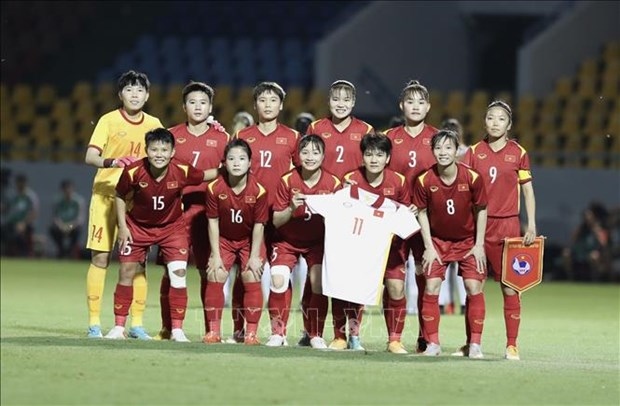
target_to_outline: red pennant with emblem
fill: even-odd
[[[544,237],[536,237],[532,244],[528,246],[524,246],[522,237],[504,239],[504,244],[502,260],[502,283],[521,293],[541,283],[543,274]]]

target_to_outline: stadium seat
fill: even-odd
[[[620,40],[615,40],[617,41],[611,41],[606,44],[605,44],[603,52],[603,60],[607,62],[613,60],[620,60]]]
[[[91,101],[93,93],[92,84],[89,82],[84,81],[80,81],[75,84],[71,92],[71,100],[74,102]]]
[[[463,123],[465,116],[466,101],[466,97],[465,92],[458,90],[448,93],[445,106],[445,111],[448,116],[456,119]]]
[[[286,95],[284,105],[285,107],[293,112],[293,114],[298,114],[302,112],[304,108],[304,89],[301,87],[289,87],[286,91]]]
[[[253,96],[253,87],[248,86],[244,86],[239,88],[237,92],[236,97],[233,104],[234,104],[236,110],[240,110],[251,111],[253,110],[254,101]]]
[[[573,92],[573,77],[562,77],[557,79],[555,87],[555,94],[563,98],[570,96]]]
[[[35,98],[35,102],[38,107],[47,107],[51,106],[56,97],[56,88],[49,84],[43,84],[37,88]]]

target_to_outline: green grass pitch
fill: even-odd
[[[524,294],[520,338],[521,362],[512,362],[502,359],[505,342],[501,297],[497,284],[490,281],[485,288],[487,311],[482,347],[486,359],[472,360],[450,357],[450,353],[464,342],[463,317],[458,315],[443,316],[439,327],[444,354],[435,358],[385,353],[386,337],[384,320],[377,308],[369,308],[363,321],[362,340],[367,352],[334,352],[295,347],[301,327],[301,314],[297,311],[290,316],[288,348],[246,347],[242,345],[206,345],[201,343],[203,325],[196,270],[190,270],[188,283],[190,300],[185,329],[191,343],[90,340],[85,337],[87,318],[85,291],[86,262],[1,259],[1,405],[117,405],[219,405],[223,404],[444,405],[460,404],[475,405],[620,405],[619,285],[544,283]],[[158,294],[161,269],[151,265],[149,272],[149,293],[145,320],[146,330],[155,335],[160,325]],[[117,264],[113,262],[107,277],[103,307],[103,334],[113,325],[112,296],[117,276]],[[417,318],[408,315],[403,342],[410,351],[417,333]],[[264,342],[268,335],[269,317],[265,311],[261,320],[261,338]],[[231,332],[230,311],[225,309],[224,332]],[[329,317],[324,335],[329,342],[332,337]]]

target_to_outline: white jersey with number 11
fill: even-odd
[[[368,192],[353,185],[330,195],[307,195],[305,201],[307,206],[311,211],[325,217],[325,231],[324,254],[322,265],[322,283],[323,295],[360,304],[371,305],[378,305],[381,297],[385,268],[393,236],[397,235],[404,239],[419,231],[419,225],[415,216],[408,208],[382,196]]]

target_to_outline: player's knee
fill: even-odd
[[[167,264],[169,279],[170,277],[170,286],[174,288],[186,288],[186,273],[187,261],[172,261]]]
[[[271,283],[270,287],[272,292],[277,293],[284,293],[287,289],[289,285],[290,281],[290,270],[287,266],[279,265],[271,267]]]
[[[395,300],[402,299],[405,295],[405,290],[404,281],[396,279],[388,279],[386,282],[386,289],[387,287],[389,297]]]

